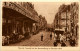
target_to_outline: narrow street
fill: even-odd
[[[48,2],[43,3],[42,1],[42,3],[34,2],[3,2],[3,7],[2,5],[3,10],[2,13],[3,11],[2,22],[2,45],[4,46],[8,45],[9,46],[52,46],[56,47],[54,46],[63,47],[61,46],[65,47],[76,46],[78,45],[79,33],[79,24],[78,20],[79,21],[78,19],[79,15],[78,17],[79,13],[79,4],[76,2],[72,3],[72,2],[68,4],[69,3],[63,3],[63,2],[57,5],[56,1],[55,3],[50,2],[52,3],[46,3]],[[54,7],[51,6],[53,5]]]
[[[52,38],[52,40],[50,40],[50,34],[51,32],[42,31],[38,33],[39,34],[34,35],[29,39],[22,40],[21,42],[13,44],[8,45],[10,46],[53,46],[53,39],[54,35]],[[41,36],[43,33],[43,41],[41,41]],[[52,34],[53,36],[53,33]]]

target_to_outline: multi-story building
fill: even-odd
[[[60,17],[61,15],[60,20],[60,24],[61,28],[65,29],[66,32],[70,32],[70,25],[71,27],[70,20],[70,15],[71,17],[70,9],[70,5],[65,5],[64,10],[63,8],[60,12]]]
[[[54,21],[54,29],[57,28],[61,29],[65,29],[66,32],[71,32],[72,34],[76,34],[77,36],[78,32],[77,34],[78,30],[78,25],[79,19],[78,21],[79,17],[78,19],[79,13],[79,7],[78,3],[73,3],[69,5],[64,5],[64,4],[59,7],[59,9],[58,13],[56,13]]]
[[[78,26],[79,20],[79,4],[77,3],[73,3],[69,6],[71,6],[70,10],[71,8],[71,26],[72,24],[71,31],[72,33],[77,36],[78,35],[78,31],[79,25]]]
[[[11,35],[13,33],[17,34],[15,33],[19,34],[22,34],[26,36],[27,34],[31,34],[33,26],[34,23],[38,23],[39,22],[39,18],[37,13],[34,8],[33,4],[32,4],[28,2],[3,2],[3,8],[2,6],[3,10],[2,14],[3,12],[2,19],[3,19],[2,22],[2,35]]]

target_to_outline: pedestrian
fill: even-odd
[[[64,38],[62,34],[60,37],[60,42],[64,40]]]
[[[62,41],[61,42],[61,46],[64,47],[67,45]]]
[[[52,32],[50,35],[50,40],[52,40]]]
[[[56,33],[55,35],[54,33],[54,41],[56,41],[57,37]]]
[[[60,43],[60,37],[58,33],[57,38],[57,42]]]
[[[41,41],[43,41],[43,33],[41,36]]]
[[[57,46],[58,44],[56,40],[55,40],[53,44],[55,45],[53,46]]]
[[[71,40],[70,44],[71,46],[75,46],[75,40]]]
[[[8,35],[6,36],[7,40],[7,44],[9,44],[9,42],[10,36]]]
[[[75,37],[72,37],[71,41],[70,39],[70,44],[71,46],[75,46],[76,42],[75,41]]]
[[[67,42],[69,39],[69,35],[67,33],[66,40]]]
[[[57,38],[57,34],[54,34],[54,37]]]
[[[66,43],[66,37],[67,36],[63,35],[63,39]]]

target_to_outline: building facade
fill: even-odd
[[[74,35],[78,36],[79,32],[78,33],[79,27],[79,4],[77,3],[72,3],[71,6],[71,22],[72,28],[71,26],[71,31]]]
[[[15,34],[19,34],[17,35],[21,34],[25,36],[26,36],[32,33],[33,24],[36,23],[40,22],[39,21],[38,13],[36,12],[32,3],[26,2],[3,2],[3,8],[2,6],[3,11],[2,20],[2,35],[4,36],[9,35],[9,36],[14,33]]]
[[[56,13],[54,21],[54,27],[53,25],[54,29],[58,28],[61,29],[65,29],[65,32],[69,32],[73,34],[73,35],[77,34],[76,35],[78,34],[78,29],[79,25],[78,27],[79,17],[79,7],[78,3],[75,3],[75,2],[68,5],[66,5],[64,4],[59,7],[59,11]]]

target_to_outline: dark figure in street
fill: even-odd
[[[67,45],[62,41],[61,42],[61,46],[64,47]]]
[[[75,46],[76,42],[75,44],[75,38],[73,41],[71,38],[70,43],[70,45],[73,46]]]
[[[57,41],[54,41],[53,45],[56,46],[58,45]]]
[[[41,41],[43,41],[43,33],[41,36]]]
[[[52,34],[50,34],[50,40],[52,40]]]
[[[58,34],[57,36],[57,40],[56,40],[59,44],[60,42],[60,38]]]

